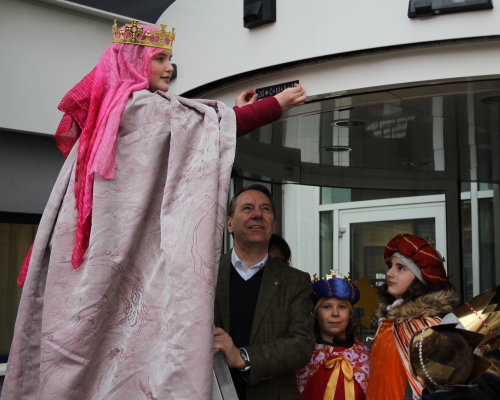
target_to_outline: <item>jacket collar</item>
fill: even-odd
[[[422,317],[429,317],[442,316],[453,311],[459,301],[458,295],[452,290],[441,290],[420,296],[412,300],[403,302],[387,310],[388,304],[383,301],[379,301],[375,315],[380,318],[384,317],[398,323]]]

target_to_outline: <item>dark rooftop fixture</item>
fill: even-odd
[[[150,23],[155,24],[159,18],[163,13],[175,0],[144,0],[140,1],[134,0],[105,0],[68,0],[69,2],[86,6],[112,13]]]

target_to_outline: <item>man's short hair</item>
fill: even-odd
[[[266,186],[259,184],[253,184],[239,190],[232,198],[229,203],[227,213],[228,216],[231,217],[233,216],[235,211],[237,199],[241,194],[247,191],[252,190],[258,191],[262,193],[267,196],[270,202],[273,214],[275,217],[275,209],[273,200],[269,191]]]

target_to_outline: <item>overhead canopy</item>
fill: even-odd
[[[67,0],[70,2],[82,5],[133,18],[146,22],[155,23],[161,15],[175,0],[143,0],[139,2],[136,0],[108,0],[104,1],[100,0]]]

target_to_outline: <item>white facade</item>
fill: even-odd
[[[500,34],[500,9],[477,11],[414,19],[407,18],[408,2],[399,0],[342,2],[323,0],[308,2],[296,0],[276,0],[276,22],[249,30],[243,26],[243,1],[221,0],[202,2],[195,0],[175,1],[157,21],[175,27],[177,35],[173,53],[178,67],[178,79],[172,83],[172,90],[177,93],[183,93],[212,82],[269,67],[278,67],[274,73],[256,73],[243,84],[229,86],[221,82],[225,90],[211,93],[214,97],[223,97],[229,104],[242,88],[264,86],[275,83],[278,76],[281,81],[299,79],[310,97],[327,93],[339,94],[347,90],[373,88],[394,84],[449,79],[466,76],[488,76],[497,74],[500,57],[497,40],[488,40],[484,43],[470,42],[464,39],[493,37]],[[308,60],[312,63],[295,67],[286,64]],[[338,56],[332,59],[324,57]]]
[[[488,162],[476,154],[476,134],[479,129],[473,115],[481,110],[474,102],[475,95],[496,93],[498,85],[489,85],[500,77],[500,12],[498,8],[413,19],[407,18],[408,3],[400,0],[347,2],[276,0],[276,22],[248,30],[243,25],[243,1],[217,0],[206,2],[184,0],[173,3],[160,18],[159,22],[175,27],[177,35],[173,53],[179,76],[171,85],[172,92],[221,99],[230,105],[241,91],[299,79],[308,94],[308,103],[285,114],[283,147],[300,150],[300,163],[321,163],[320,136],[306,132],[320,132],[321,117],[327,110],[335,110],[337,117],[347,110],[378,104],[395,103],[406,97],[431,99],[429,115],[433,139],[433,161],[436,174],[425,179],[434,180],[440,171],[450,175],[450,149],[445,149],[453,130],[446,126],[448,105],[443,100],[455,96],[468,96],[469,107],[466,113],[469,123],[467,145],[473,149],[463,162],[471,164],[467,171],[471,180],[482,180],[474,174],[482,168],[476,164]],[[282,231],[292,248],[293,264],[313,274],[320,271],[320,213],[329,210],[333,213],[333,267],[345,272],[349,270],[342,244],[350,230],[335,218],[347,217],[350,209],[378,213],[381,208],[396,207],[399,220],[421,208],[431,209],[438,243],[451,265],[461,264],[456,251],[460,246],[459,210],[450,198],[454,196],[472,200],[472,254],[472,276],[466,277],[467,273],[452,271],[458,286],[462,285],[456,275],[462,274],[467,293],[478,293],[482,288],[480,275],[478,201],[481,196],[493,196],[496,210],[498,201],[494,194],[497,189],[481,192],[475,182],[461,195],[449,186],[452,180],[448,180],[438,203],[433,200],[421,207],[421,199],[377,200],[346,205],[320,204],[321,186],[282,185]],[[384,170],[374,172],[373,189],[398,189],[413,178],[383,182]],[[368,169],[361,169],[352,186],[370,188]],[[348,155],[336,155],[333,166],[353,167]],[[327,186],[349,187],[347,182],[332,176]],[[349,144],[349,132],[344,131],[336,134]],[[497,213],[491,225],[500,231]],[[467,94],[467,82],[474,82],[472,93]],[[495,133],[499,124],[494,121],[488,128]],[[461,118],[459,111],[451,119],[460,124]],[[496,280],[500,280],[499,262],[496,263]],[[439,184],[435,180],[431,186],[439,193]],[[489,121],[495,120],[495,113],[490,109]],[[267,144],[269,131],[260,138]],[[372,215],[365,221],[375,221],[379,217]],[[394,203],[406,204],[401,211]],[[256,156],[256,164],[262,165],[263,160]],[[256,143],[243,141],[241,147]],[[456,127],[457,141],[461,128]],[[380,117],[380,124],[388,121]]]
[[[467,77],[497,77],[500,63],[499,41],[494,37],[500,35],[500,12],[498,8],[417,19],[407,18],[407,2],[388,0],[383,3],[366,0],[351,2],[277,0],[277,22],[249,30],[243,27],[243,1],[213,0],[206,2],[195,0],[175,1],[157,21],[175,27],[177,35],[174,47],[174,61],[178,67],[178,77],[171,85],[173,92],[181,94],[213,82],[270,67],[281,67],[271,72],[255,73],[241,82],[221,85],[224,89],[213,90],[210,94],[231,104],[242,88],[263,86],[286,80],[300,79],[310,98],[327,93],[340,94],[347,91],[382,87],[389,85]],[[110,26],[115,15],[69,4],[62,0],[3,0],[0,4],[0,33],[4,39],[1,43],[3,58],[0,64],[0,108],[0,128],[43,134],[53,134],[61,116],[56,107],[64,94],[87,73],[91,70],[110,41]],[[311,64],[295,66],[286,64],[308,60]]]
[[[63,96],[97,64],[100,56],[111,40],[111,27],[114,15],[68,4],[62,1],[43,1],[3,0],[0,3],[0,34],[3,39],[0,43],[0,50],[3,55],[0,65],[0,129],[28,132],[39,134],[54,134],[63,114],[56,109]]]

